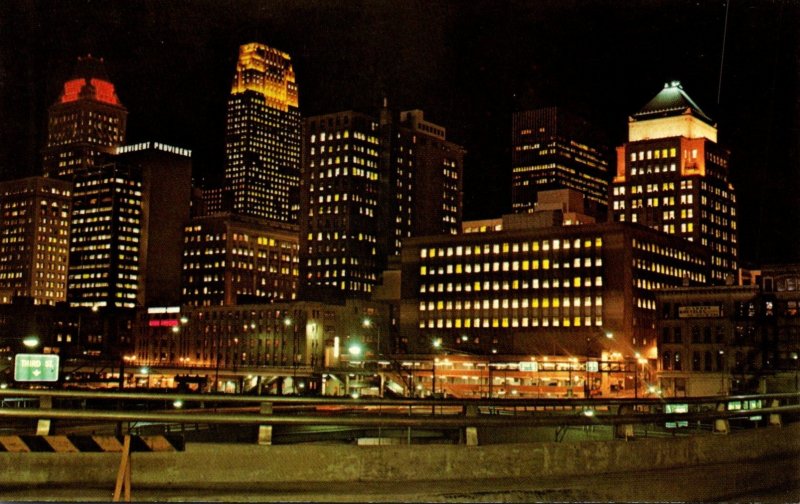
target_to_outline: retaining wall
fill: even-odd
[[[297,482],[406,481],[511,478],[529,478],[643,471],[709,464],[733,463],[762,459],[777,460],[790,465],[788,473],[800,476],[800,423],[786,426],[757,429],[726,435],[706,435],[682,438],[620,440],[567,443],[542,443],[508,444],[470,447],[461,445],[394,445],[390,446],[312,445],[259,446],[255,445],[188,444],[184,453],[133,453],[133,478],[136,486],[159,487],[206,487],[218,485],[257,484]],[[114,485],[120,454],[78,453],[0,453],[0,489],[5,486],[74,485]]]

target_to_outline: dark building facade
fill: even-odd
[[[57,102],[49,108],[47,141],[43,154],[44,176],[71,179],[75,175],[95,165],[103,154],[113,154],[117,146],[124,144],[126,132],[127,110],[121,103],[108,76],[102,59],[97,59],[90,56],[79,58],[72,77],[65,82]]]
[[[659,388],[664,396],[707,396],[728,394],[733,390],[754,392],[759,388],[751,383],[755,370],[762,368],[761,319],[762,311],[759,307],[760,290],[758,286],[718,286],[714,287],[686,287],[664,290],[657,293],[659,321],[657,326],[659,334]]]
[[[629,119],[629,142],[617,148],[617,167],[610,194],[611,212],[616,222],[636,222],[708,247],[711,253],[710,282],[723,284],[727,277],[736,273],[738,252],[736,222],[736,202],[734,188],[728,180],[729,152],[717,144],[717,130],[710,119],[683,90],[679,82],[666,83],[664,89]]]
[[[682,396],[726,394],[732,392],[797,392],[800,381],[800,265],[767,265],[753,275],[756,281],[749,285],[670,289],[658,293],[659,333],[659,379],[663,394]]]
[[[299,209],[299,195],[301,132],[301,120],[298,105],[298,92],[291,60],[288,54],[258,43],[241,45],[230,97],[228,99],[226,125],[225,191],[230,193],[230,207],[221,210],[282,222],[296,223]]]
[[[515,213],[527,213],[535,210],[538,192],[560,189],[572,189],[584,195],[587,212],[599,221],[604,221],[607,214],[608,186],[610,178],[608,149],[598,133],[586,120],[557,106],[513,113],[512,124],[512,208]]]
[[[183,232],[190,219],[192,172],[191,151],[157,142],[145,142],[138,144],[120,147],[115,162],[132,168],[142,175],[142,209],[139,263],[139,290],[136,303],[143,306],[179,304],[181,295],[181,265],[183,253]]]

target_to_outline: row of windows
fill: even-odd
[[[599,314],[599,309],[603,304],[603,297],[598,296],[538,298],[514,298],[471,300],[454,300],[420,301],[419,306],[419,311],[450,310],[493,309],[542,308],[594,307]]]
[[[499,261],[472,264],[468,263],[463,265],[460,263],[435,266],[420,265],[420,276],[428,276],[458,274],[468,274],[485,272],[512,271],[546,270],[551,269],[551,260],[547,259],[536,260],[506,261]],[[581,258],[576,256],[572,262],[572,267],[577,268],[584,267],[588,268],[593,266],[598,267],[602,266],[603,262],[602,258],[598,257],[593,259],[588,257]],[[558,261],[552,260],[552,268],[559,268],[560,265]],[[565,269],[571,267],[568,261],[561,264]],[[576,276],[576,283],[580,284],[580,279]]]
[[[555,239],[551,240],[497,243],[469,246],[420,248],[420,258],[426,258],[479,255],[484,254],[492,254],[543,251],[576,248],[581,248],[581,244],[585,248],[602,247],[602,237],[585,239],[577,238],[573,240],[567,239]]]
[[[448,329],[452,328],[457,329],[483,328],[550,327],[589,327],[593,326],[598,327],[603,326],[603,316],[548,317],[537,318],[525,317],[517,317],[467,318],[443,319],[420,321],[419,329]]]
[[[668,148],[634,152],[630,152],[630,161],[644,160],[673,158],[677,156],[676,148]],[[692,149],[692,157],[697,158],[697,149]]]

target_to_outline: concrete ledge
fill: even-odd
[[[764,459],[784,460],[799,478],[800,424],[745,431],[729,435],[711,435],[683,438],[594,441],[564,444],[556,443],[509,444],[471,447],[451,445],[332,446],[308,445],[273,446],[209,444],[187,444],[185,453],[137,453],[132,455],[134,487],[202,487],[247,484],[258,485],[293,482],[349,482],[480,480],[517,478],[522,479],[638,472],[693,466],[736,463]],[[119,461],[119,454],[81,453],[0,453],[0,487],[62,485],[113,486]]]

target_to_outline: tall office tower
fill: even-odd
[[[296,225],[265,221],[261,219],[232,214],[220,214],[211,216],[193,218],[185,228],[182,273],[182,304],[193,306],[210,306],[264,303],[295,300],[298,288],[298,229]]]
[[[249,43],[241,46],[227,111],[226,138],[225,188],[232,195],[232,207],[228,210],[234,213],[290,223],[296,222],[299,205],[301,122],[298,106],[298,91],[290,58],[288,54],[258,43]]]
[[[379,283],[390,256],[398,255],[404,238],[430,234],[456,234],[461,226],[462,196],[463,148],[446,141],[444,128],[424,121],[422,112],[415,110],[392,115],[385,107],[378,116],[351,111],[312,117],[305,120],[305,138],[301,220],[301,298],[328,301],[350,298],[368,298]]]
[[[145,306],[170,306],[179,304],[181,297],[181,268],[183,252],[183,235],[185,226],[189,223],[192,191],[192,154],[190,150],[156,142],[145,142],[120,147],[115,161],[121,165],[131,167],[142,174],[142,210],[139,270],[140,274],[138,304]]]
[[[610,198],[612,215],[615,221],[637,222],[669,234],[674,234],[708,247],[710,251],[710,282],[720,284],[737,271],[737,242],[735,196],[734,188],[728,180],[729,151],[717,145],[717,130],[712,121],[685,92],[678,81],[665,84],[664,88],[638,112],[629,119],[628,143],[617,147],[617,171],[613,180]]]
[[[142,217],[142,181],[140,171],[132,167],[113,163],[95,167],[75,176],[70,243],[70,258],[68,278],[68,302],[74,307],[132,308],[136,306],[139,283],[139,264]]]
[[[574,189],[584,195],[586,212],[601,221],[605,220],[607,213],[608,187],[609,179],[608,150],[598,132],[585,120],[561,108],[550,107],[514,113],[512,120],[512,208],[515,213],[533,212],[537,202],[537,194],[542,191],[560,189]]]
[[[124,143],[126,131],[127,110],[120,102],[113,85],[109,79],[102,59],[97,59],[89,56],[79,58],[72,77],[65,82],[58,101],[49,108],[47,143],[43,152],[44,176],[72,179],[74,175],[95,165],[101,154],[113,154],[116,147]]]
[[[64,181],[39,177],[0,182],[0,303],[10,303],[14,297],[30,297],[35,304],[54,304],[67,299],[67,270],[69,255],[69,229],[71,206],[72,183]]]
[[[387,182],[381,170],[379,123],[375,118],[359,112],[348,111],[308,118],[305,122],[306,142],[301,203],[301,299],[337,299],[345,292],[363,298],[368,297],[386,260],[385,240],[379,238],[386,212],[385,191],[380,185]]]
[[[446,129],[425,120],[422,110],[402,111],[391,136],[393,143],[390,148],[391,166],[389,173],[389,185],[395,194],[395,201],[391,208],[389,227],[393,229],[393,240],[389,248],[390,254],[399,255],[401,246],[401,240],[407,237],[443,234],[457,234],[461,228],[463,204],[463,159],[465,151],[462,147],[446,140]]]

